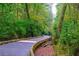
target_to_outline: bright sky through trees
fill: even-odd
[[[57,13],[56,6],[58,4],[55,3],[53,4],[52,5],[52,9],[53,17],[56,17],[56,11]]]

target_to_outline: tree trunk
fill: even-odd
[[[31,19],[29,12],[28,4],[26,2],[25,6],[26,8],[25,9],[27,14],[28,20],[32,20]],[[29,30],[30,36],[34,37],[32,36],[34,36],[32,30],[32,25],[30,24]]]
[[[66,9],[67,5],[68,4],[63,4],[62,11],[62,12],[60,16],[58,26],[57,30],[58,36],[57,36],[59,39],[61,31],[63,22]]]
[[[52,30],[53,20],[52,8],[52,4],[49,4],[49,6],[50,12],[49,10],[50,14],[50,19],[49,30],[50,34],[52,34]]]
[[[25,3],[25,10],[27,14],[28,19],[30,19],[29,10],[28,5],[29,4]]]

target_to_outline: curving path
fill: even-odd
[[[37,38],[34,37],[28,40],[23,40],[16,42],[6,44],[2,45],[0,45],[0,56],[28,56],[29,54],[29,52],[31,48],[35,43],[39,41],[44,40],[50,37],[51,36],[44,36],[40,37],[35,37]]]

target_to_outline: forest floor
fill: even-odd
[[[23,40],[15,42],[13,42],[6,44],[0,45],[0,56],[28,56],[31,48],[33,45],[39,41],[49,38],[51,36],[43,36],[41,37],[33,37],[27,40]]]
[[[35,56],[53,56],[54,54],[54,50],[52,46],[53,46],[51,41],[49,41],[43,44],[39,47],[37,48],[35,52]]]

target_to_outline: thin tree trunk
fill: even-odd
[[[16,9],[16,16],[18,21],[19,17],[18,11],[19,13],[18,6],[20,5],[16,4],[15,3]]]
[[[50,34],[52,34],[52,29],[53,19],[52,8],[52,4],[49,4],[50,12],[50,19],[49,30]]]
[[[28,19],[30,19],[29,10],[28,5],[29,4],[25,3],[25,10],[27,14]]]

